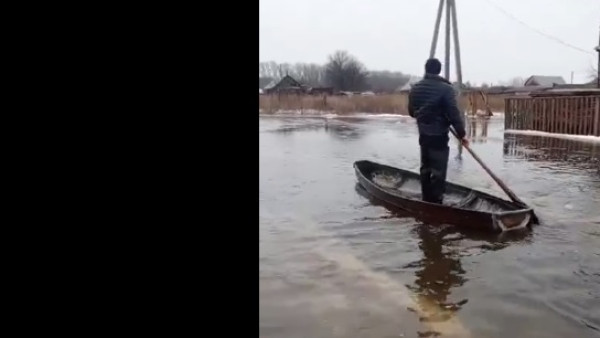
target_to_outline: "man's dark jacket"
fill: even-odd
[[[448,142],[449,125],[452,125],[461,139],[466,135],[461,114],[457,106],[456,98],[454,89],[448,81],[438,75],[426,74],[424,79],[413,85],[409,94],[408,110],[411,117],[416,118],[420,137],[419,140],[421,146],[442,147],[446,147]]]

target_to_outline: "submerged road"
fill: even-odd
[[[421,224],[409,215],[395,214],[367,198],[357,187],[352,165],[355,160],[366,159],[417,171],[420,164],[416,127],[409,117],[364,117],[359,118],[305,118],[259,117],[259,198],[260,202],[259,237],[259,333],[263,337],[599,337],[600,331],[600,144],[532,136],[503,134],[503,119],[475,121],[471,128],[473,149],[492,170],[522,199],[533,207],[543,223],[530,231],[511,235],[487,235],[462,232],[452,227],[434,227]],[[507,198],[499,187],[465,151],[462,160],[455,159],[458,150],[452,142],[448,180]]]

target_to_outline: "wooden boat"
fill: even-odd
[[[443,204],[439,204],[422,201],[421,194],[420,174],[365,160],[354,162],[355,172],[359,183],[369,194],[389,204],[417,215],[437,219],[444,223],[457,226],[497,232],[522,229],[528,226],[532,220],[533,210],[526,205],[509,201],[447,181]]]

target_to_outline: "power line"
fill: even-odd
[[[570,44],[559,39],[555,37],[545,33],[533,27],[529,26],[529,25],[508,12],[490,0],[485,0],[490,4],[507,16],[512,19],[516,21],[526,27],[545,37],[555,41],[563,45],[584,53],[588,54],[593,55],[593,53],[584,49],[578,47]]]

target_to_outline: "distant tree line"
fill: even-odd
[[[401,72],[381,71],[368,71],[366,67],[355,57],[345,51],[337,51],[328,56],[328,61],[323,65],[311,63],[298,63],[294,64],[284,63],[277,63],[273,61],[259,63],[259,88],[263,88],[273,80],[277,81],[286,75],[290,75],[295,79],[302,83],[312,87],[332,87],[338,91],[370,91],[386,93],[390,93],[409,82],[410,76]]]
[[[279,80],[287,75],[308,86],[315,87],[332,87],[337,91],[371,91],[379,93],[391,93],[403,86],[410,80],[411,76],[402,72],[384,71],[368,71],[364,64],[346,51],[336,51],[328,56],[328,61],[324,65],[313,63],[277,63],[273,61],[259,63],[259,88],[263,88],[271,82]],[[524,77],[514,77],[506,81],[498,81],[495,85],[514,87],[524,86],[525,81]],[[493,85],[483,82],[478,86],[473,85],[468,81],[463,84],[463,88],[487,88]],[[598,71],[593,70],[594,79]]]

